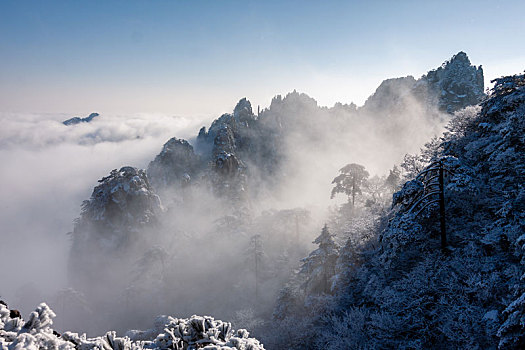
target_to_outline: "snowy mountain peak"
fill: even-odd
[[[444,62],[442,66],[434,70],[430,71],[420,79],[428,83],[429,93],[435,95],[438,99],[438,105],[441,110],[452,113],[469,105],[474,105],[479,103],[485,95],[484,92],[484,81],[483,70],[481,66],[476,67],[472,65],[466,53],[462,51],[455,55],[448,61]]]

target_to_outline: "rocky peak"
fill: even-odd
[[[240,193],[244,191],[245,182],[244,173],[244,165],[237,153],[237,145],[242,138],[239,134],[236,135],[231,125],[226,124],[222,124],[215,137],[214,142],[212,156],[212,168],[215,174],[212,178],[213,187],[216,194],[232,198],[238,198]]]
[[[466,53],[460,52],[445,62],[438,68],[429,72],[416,81],[412,76],[384,80],[374,93],[367,100],[362,108],[366,112],[385,115],[397,109],[402,110],[416,102],[429,111],[436,107],[442,112],[452,113],[465,107],[480,103],[484,96],[484,86],[483,71],[481,66],[477,67],[472,65]]]
[[[214,140],[213,156],[216,157],[220,153],[226,152],[227,153],[234,153],[236,149],[236,141],[234,133],[232,129],[229,125],[221,125],[217,132],[216,136]]]
[[[459,52],[437,69],[428,72],[428,73],[420,79],[428,84],[428,89],[430,94],[434,94],[438,99],[438,106],[440,110],[452,113],[467,106],[478,104],[484,96],[484,81],[483,70],[481,66],[477,67],[471,64],[470,60],[465,52]]]
[[[250,101],[245,98],[242,98],[237,104],[235,108],[234,109],[233,115],[235,119],[240,121],[242,122],[255,119],[255,115],[253,114],[252,107]]]
[[[119,170],[115,169],[111,171],[110,175],[102,178],[94,189],[90,199],[83,202],[81,217],[75,230],[80,227],[83,222],[96,223],[101,229],[119,231],[134,230],[138,227],[141,227],[154,221],[156,215],[161,209],[161,204],[158,196],[152,190],[144,170],[128,166],[124,166]]]
[[[148,176],[154,187],[162,188],[174,185],[178,185],[182,181],[187,181],[188,176],[193,177],[199,172],[200,166],[200,159],[194,152],[193,148],[187,141],[182,139],[173,138],[164,143],[162,150],[149,165],[147,171]]]

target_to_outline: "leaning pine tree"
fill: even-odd
[[[309,256],[303,259],[303,263],[301,267],[300,273],[306,276],[303,286],[305,290],[305,294],[308,295],[331,294],[331,285],[330,281],[335,274],[335,269],[339,248],[333,239],[333,235],[329,231],[327,225],[325,224],[320,235],[315,239],[313,243],[318,244],[319,248],[311,252]]]

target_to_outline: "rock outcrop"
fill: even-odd
[[[437,99],[437,104],[440,110],[450,113],[454,112],[468,106],[480,103],[485,95],[484,90],[484,81],[483,70],[481,66],[477,67],[472,65],[467,55],[463,52],[459,52],[440,67],[427,73],[420,80],[427,84],[428,93],[432,98]]]
[[[81,123],[86,123],[90,122],[95,118],[99,116],[99,114],[97,113],[91,113],[88,117],[82,118],[78,117],[74,117],[67,120],[63,121],[63,124],[67,126],[74,125]]]
[[[144,170],[127,166],[120,169],[111,171],[110,175],[99,180],[99,185],[95,187],[90,199],[83,202],[80,217],[76,220],[72,237],[72,245],[70,254],[69,275],[73,285],[88,289],[105,287],[103,282],[111,282],[118,286],[116,277],[124,270],[120,268],[137,258],[128,254],[132,248],[147,239],[145,233],[158,225],[158,218],[163,209],[159,198],[152,190]],[[90,275],[101,283],[86,286],[81,284],[91,281]]]
[[[475,105],[481,102],[485,95],[484,90],[484,80],[482,67],[472,65],[466,53],[460,52],[445,62],[438,68],[430,71],[417,80],[410,76],[384,80],[374,93],[367,100],[361,110],[366,113],[376,114],[402,108],[415,103],[419,104],[428,109],[436,108],[440,111],[452,114],[456,111],[471,105]]]
[[[154,188],[161,190],[171,187],[181,187],[181,185],[187,185],[191,180],[197,176],[203,167],[199,156],[195,154],[193,147],[187,141],[182,139],[172,138],[164,144],[162,150],[149,165],[147,171],[148,178],[151,182]]]

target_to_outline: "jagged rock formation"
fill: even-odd
[[[81,123],[84,123],[91,122],[94,118],[99,116],[99,114],[97,113],[91,113],[89,116],[84,118],[76,117],[71,118],[65,121],[63,121],[63,124],[67,126],[74,125]]]
[[[108,332],[103,336],[89,338],[84,334],[79,334],[67,331],[61,334],[52,329],[53,320],[57,315],[44,303],[39,305],[26,322],[20,317],[10,317],[10,311],[5,304],[0,303],[0,349],[59,349],[66,350],[83,349],[87,350],[104,349],[136,350],[145,349],[177,349],[181,350],[204,349],[264,350],[264,346],[256,338],[251,338],[245,329],[233,330],[231,323],[220,321],[208,316],[193,316],[187,319],[179,319],[168,316],[160,316],[155,319],[154,328],[144,331],[128,331],[124,337],[117,336],[115,331]]]
[[[192,146],[185,140],[173,138],[164,143],[162,150],[148,166],[147,173],[149,179],[154,188],[163,189],[170,187],[180,188],[189,184],[199,173],[202,167],[199,156],[195,154]]]
[[[184,186],[187,173],[192,179],[198,171],[194,169],[207,169],[202,174],[207,177],[215,193],[222,197],[238,200],[246,199],[248,191],[255,196],[261,186],[249,186],[254,182],[270,187],[281,183],[280,179],[284,177],[293,178],[297,164],[288,164],[294,147],[303,147],[305,152],[318,151],[326,146],[326,136],[353,129],[366,128],[367,123],[374,123],[368,120],[382,120],[378,125],[373,125],[379,138],[397,137],[401,141],[404,134],[413,135],[423,125],[436,125],[439,118],[438,109],[451,113],[468,105],[477,104],[483,96],[483,68],[471,66],[466,53],[460,52],[437,69],[430,72],[418,80],[408,77],[385,80],[361,108],[339,104],[330,109],[318,106],[316,101],[309,96],[294,91],[284,97],[276,96],[268,108],[255,115],[250,102],[245,97],[239,101],[232,114],[224,114],[213,122],[207,131],[206,126],[200,129],[195,145],[195,151],[200,157],[200,164],[187,141],[174,139],[165,144],[162,151],[149,166],[148,173],[155,187]],[[358,119],[363,119],[361,127],[355,128]]]
[[[112,170],[110,175],[99,180],[99,185],[94,188],[91,198],[83,203],[80,217],[75,226],[75,238],[76,232],[84,231],[87,226],[95,228],[96,232],[112,234],[111,238],[107,236],[105,242],[109,248],[113,248],[129,238],[125,235],[138,231],[145,226],[152,225],[161,209],[160,199],[152,190],[145,172],[146,171],[127,166],[117,170]]]
[[[200,131],[197,140],[197,145],[198,149],[211,151],[208,157],[212,172],[211,177],[212,185],[215,193],[221,196],[225,195],[232,199],[239,199],[245,197],[246,185],[246,165],[242,158],[249,155],[253,135],[252,130],[256,124],[256,117],[253,113],[251,104],[245,97],[239,101],[234,110],[233,114],[225,114],[213,122],[208,131],[203,127]]]
[[[325,154],[347,145],[338,146],[339,137],[358,134],[374,126],[379,139],[395,138],[400,143],[418,131],[422,124],[407,122],[406,117],[423,119],[428,117],[424,113],[432,108],[421,103],[421,96],[428,97],[431,92],[441,91],[435,107],[447,106],[450,111],[480,100],[483,93],[482,69],[471,66],[466,54],[460,52],[441,67],[429,73],[416,82],[413,77],[385,80],[363,107],[337,105],[332,108],[319,107],[314,99],[295,91],[283,97],[277,95],[272,101],[270,107],[255,115],[250,102],[245,98],[241,99],[231,114],[225,114],[213,122],[207,132],[204,126],[199,132],[194,149],[187,141],[173,138],[166,143],[158,156],[149,165],[147,178],[144,172],[129,168],[122,168],[120,172],[115,171],[95,188],[91,199],[83,204],[81,216],[75,227],[73,243],[73,252],[87,239],[97,236],[104,246],[116,249],[136,231],[154,222],[160,205],[149,184],[149,180],[162,196],[167,188],[170,196],[181,192],[202,178],[200,182],[210,184],[215,194],[235,204],[237,208],[242,207],[251,195],[253,200],[262,189],[282,186],[283,178],[291,182],[298,171]],[[310,154],[312,159],[301,160],[307,164],[297,162],[297,153]],[[380,123],[368,121],[375,118],[382,118]],[[414,101],[419,101],[419,107],[413,110]],[[97,115],[93,114],[86,118],[90,120]],[[98,234],[86,234],[89,230]],[[433,125],[433,121],[422,125]],[[395,147],[390,141],[389,148]],[[372,114],[374,118],[366,118]]]
[[[369,97],[362,108],[365,113],[374,114],[382,113],[398,109],[406,109],[408,105],[417,103],[427,108],[437,107],[441,111],[451,114],[465,107],[480,103],[485,96],[483,70],[481,66],[477,67],[472,65],[467,55],[463,52],[459,52],[448,61],[444,62],[441,67],[430,71],[417,80],[411,76],[384,80],[373,95]]]
[[[197,139],[197,143],[203,147],[207,146],[213,149],[213,156],[219,152],[223,151],[228,153],[236,151],[244,151],[247,146],[245,140],[249,133],[247,130],[253,127],[256,121],[256,116],[253,114],[251,104],[245,97],[239,101],[234,110],[233,114],[225,114],[213,122],[207,132],[205,128],[202,128]],[[215,141],[220,132],[223,134],[220,141]],[[225,136],[225,133],[230,135]]]
[[[438,68],[429,72],[420,79],[420,85],[426,85],[429,94],[434,101],[437,97],[437,102],[439,109],[448,113],[452,113],[467,106],[479,104],[485,95],[484,90],[484,81],[483,70],[481,66],[477,67],[472,65],[467,55],[463,52],[459,52],[448,61]]]
[[[112,265],[116,256],[124,257],[129,251],[130,246],[138,244],[145,238],[140,236],[148,229],[154,228],[158,221],[158,217],[162,210],[162,206],[159,197],[153,192],[146,175],[145,171],[127,166],[120,169],[111,171],[110,175],[99,180],[99,185],[95,187],[90,199],[83,202],[80,217],[76,220],[74,230],[72,234],[72,244],[70,258],[69,272],[72,283],[79,282],[85,283],[90,281],[90,275],[98,280],[111,279],[111,275],[118,273],[118,268],[113,269],[101,268],[110,260]],[[127,259],[122,259],[119,264],[126,264],[129,259],[134,259],[134,256]]]

